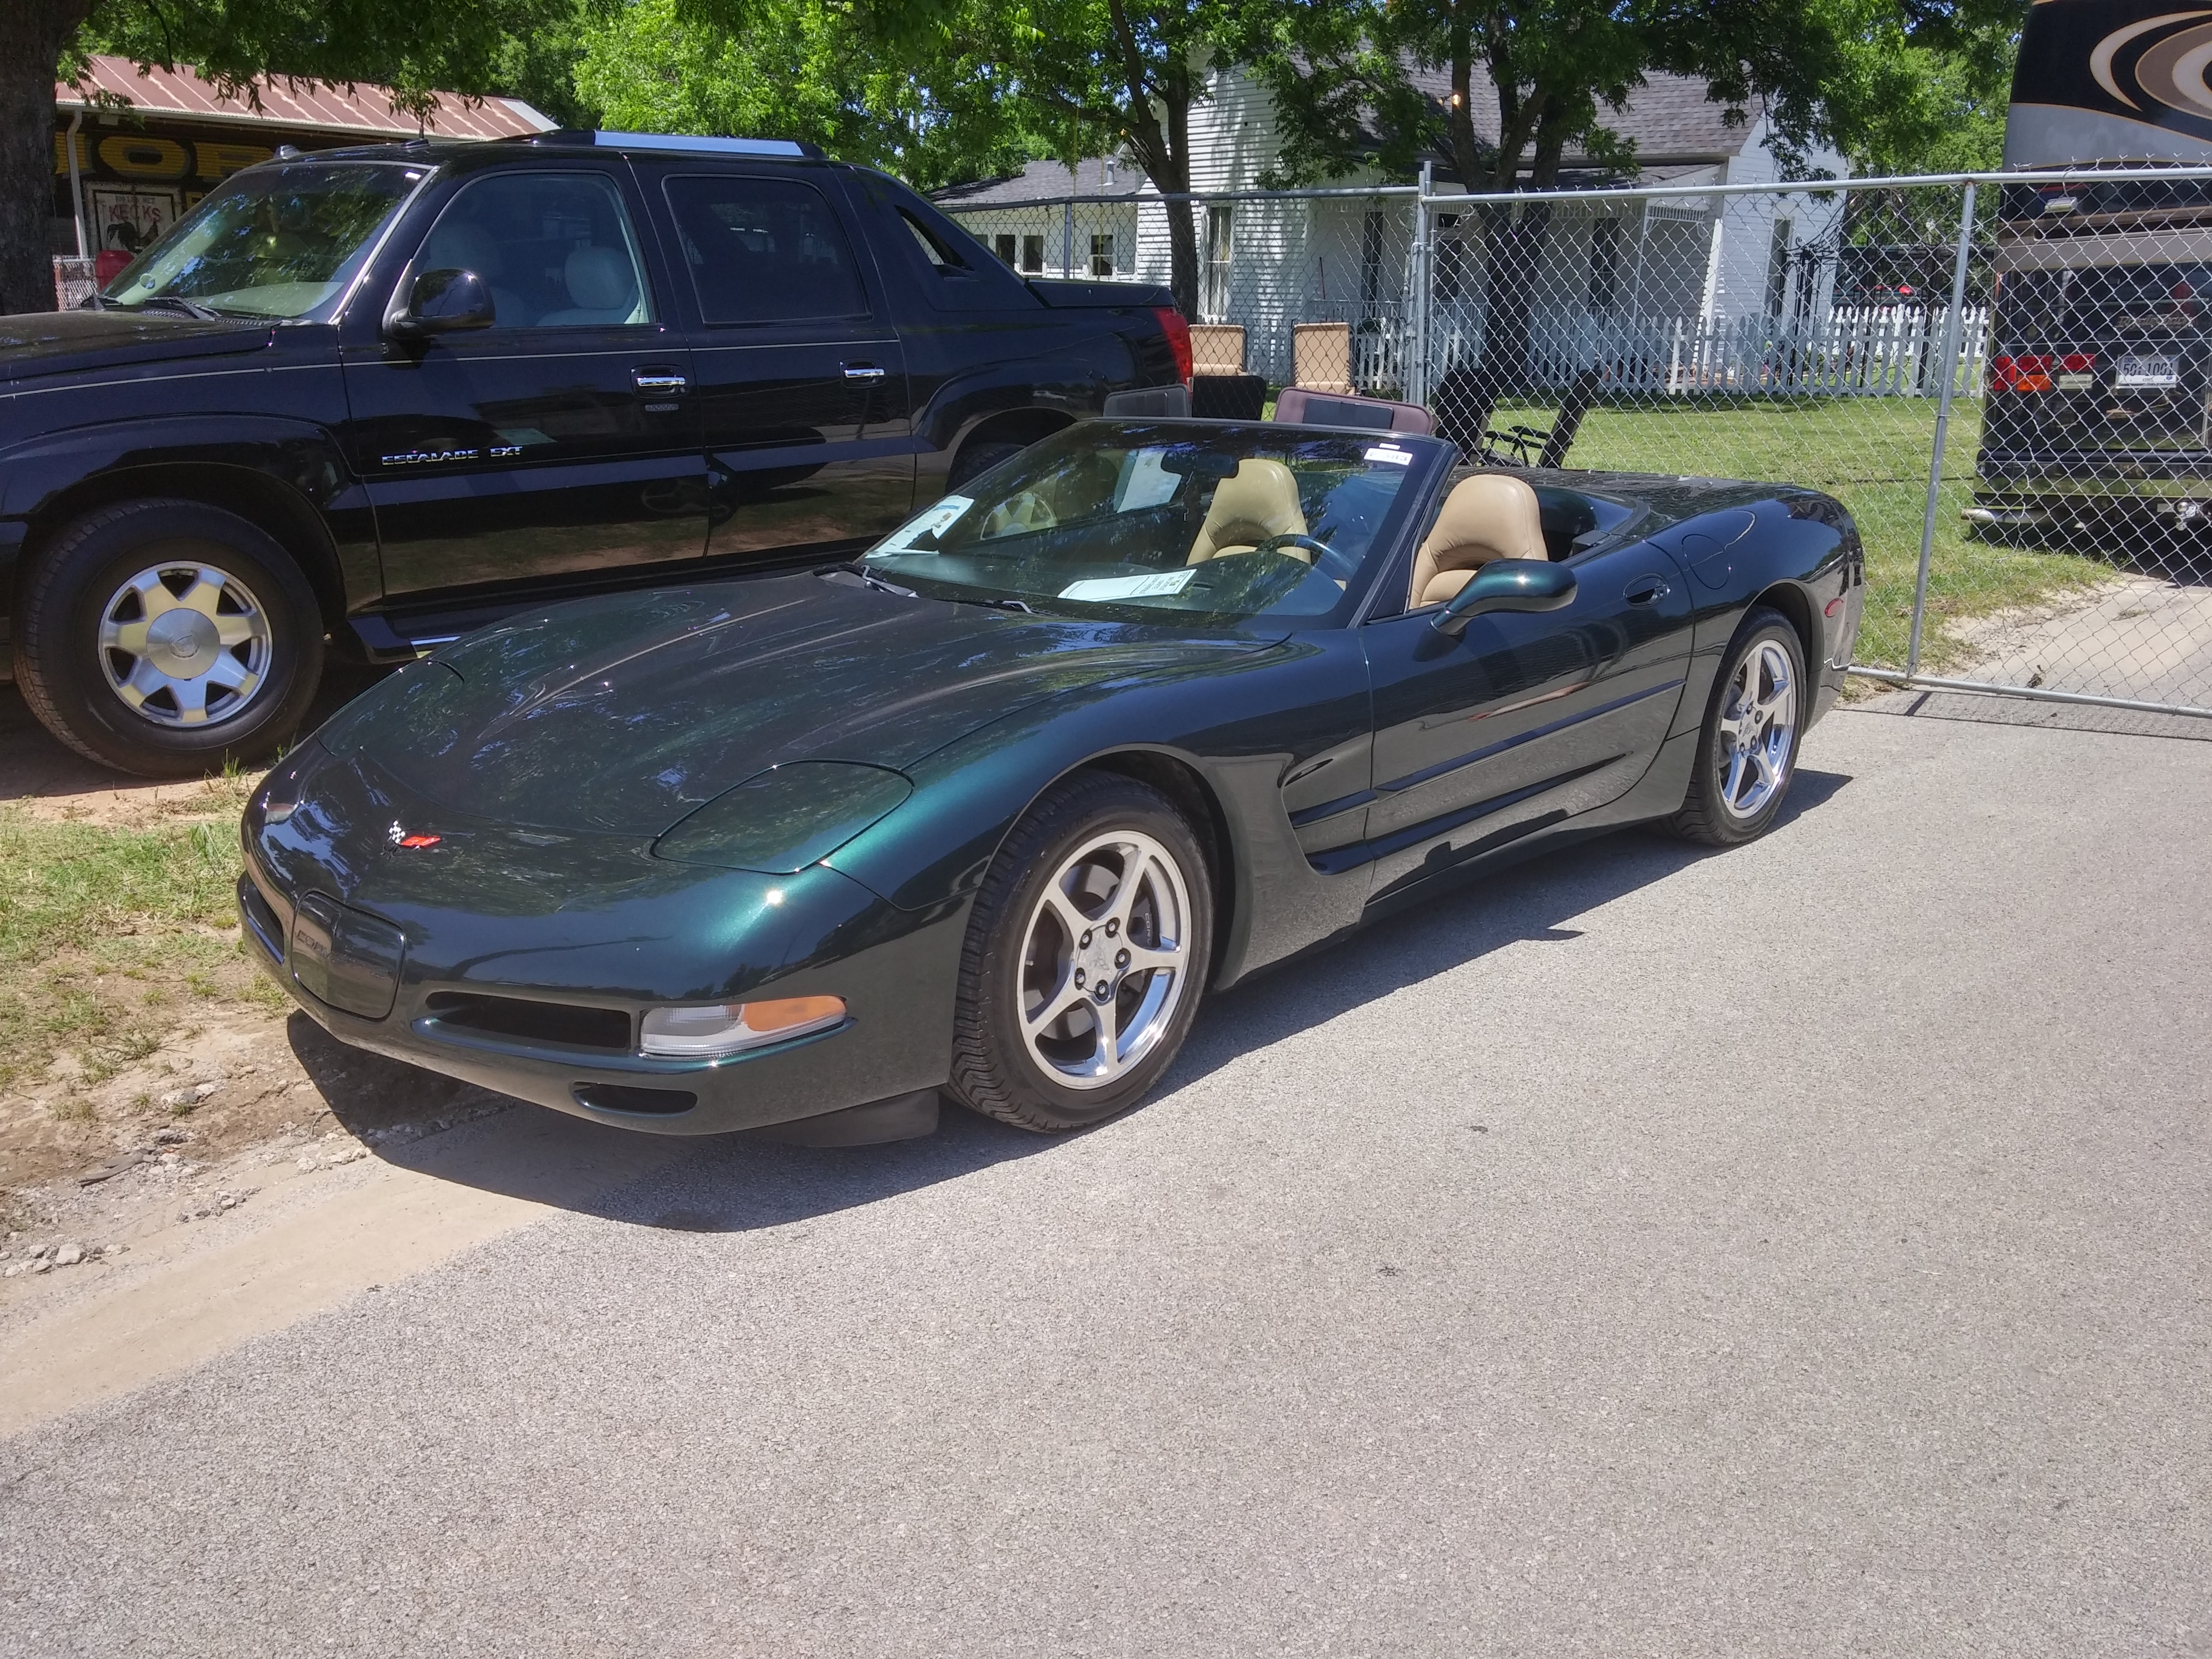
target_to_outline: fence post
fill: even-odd
[[[1948,424],[1955,383],[1960,317],[1964,304],[1975,221],[1976,185],[1970,180],[1964,186],[1961,222],[1957,246],[1950,303],[1943,332],[1941,368],[1942,379],[1916,584],[1905,672],[1908,683],[1917,673],[1922,649],[1931,560]]]
[[[1407,402],[1426,407],[1430,400],[1430,370],[1429,316],[1431,284],[1429,276],[1429,224],[1428,199],[1432,185],[1433,162],[1422,161],[1413,206],[1413,221],[1409,273],[1409,325],[1412,341],[1402,395]]]

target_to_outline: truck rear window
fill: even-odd
[[[2142,336],[2194,336],[2204,331],[2207,303],[2212,303],[2212,267],[2196,264],[2159,264],[2005,273],[1999,289],[2000,332],[2007,343],[2087,344],[2104,339]]]

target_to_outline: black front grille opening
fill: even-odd
[[[690,1111],[698,1103],[695,1093],[684,1091],[608,1084],[578,1084],[573,1089],[574,1097],[580,1104],[592,1109],[635,1115],[672,1115]]]
[[[633,1046],[631,1017],[623,1011],[527,999],[474,994],[438,993],[428,999],[426,1011],[443,1026],[533,1043],[626,1054]]]
[[[262,948],[274,961],[282,963],[284,955],[284,933],[283,925],[273,908],[250,879],[243,880],[240,886],[241,902],[252,931]]]

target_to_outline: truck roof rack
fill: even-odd
[[[533,135],[528,142],[547,144],[584,145],[699,154],[713,154],[764,157],[824,159],[824,153],[817,145],[794,140],[560,129]]]

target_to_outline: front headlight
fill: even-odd
[[[247,820],[253,826],[283,823],[296,809],[301,800],[305,777],[321,755],[313,739],[299,746],[273,767],[249,801]]]
[[[662,1007],[647,1010],[641,1023],[641,1049],[645,1055],[670,1058],[718,1058],[827,1029],[842,1023],[847,1012],[842,998],[819,995],[737,1004]]]
[[[858,763],[799,762],[770,769],[726,791],[697,808],[659,838],[651,852],[658,859],[770,874],[793,874],[830,856],[906,800],[913,786],[896,771]]]

